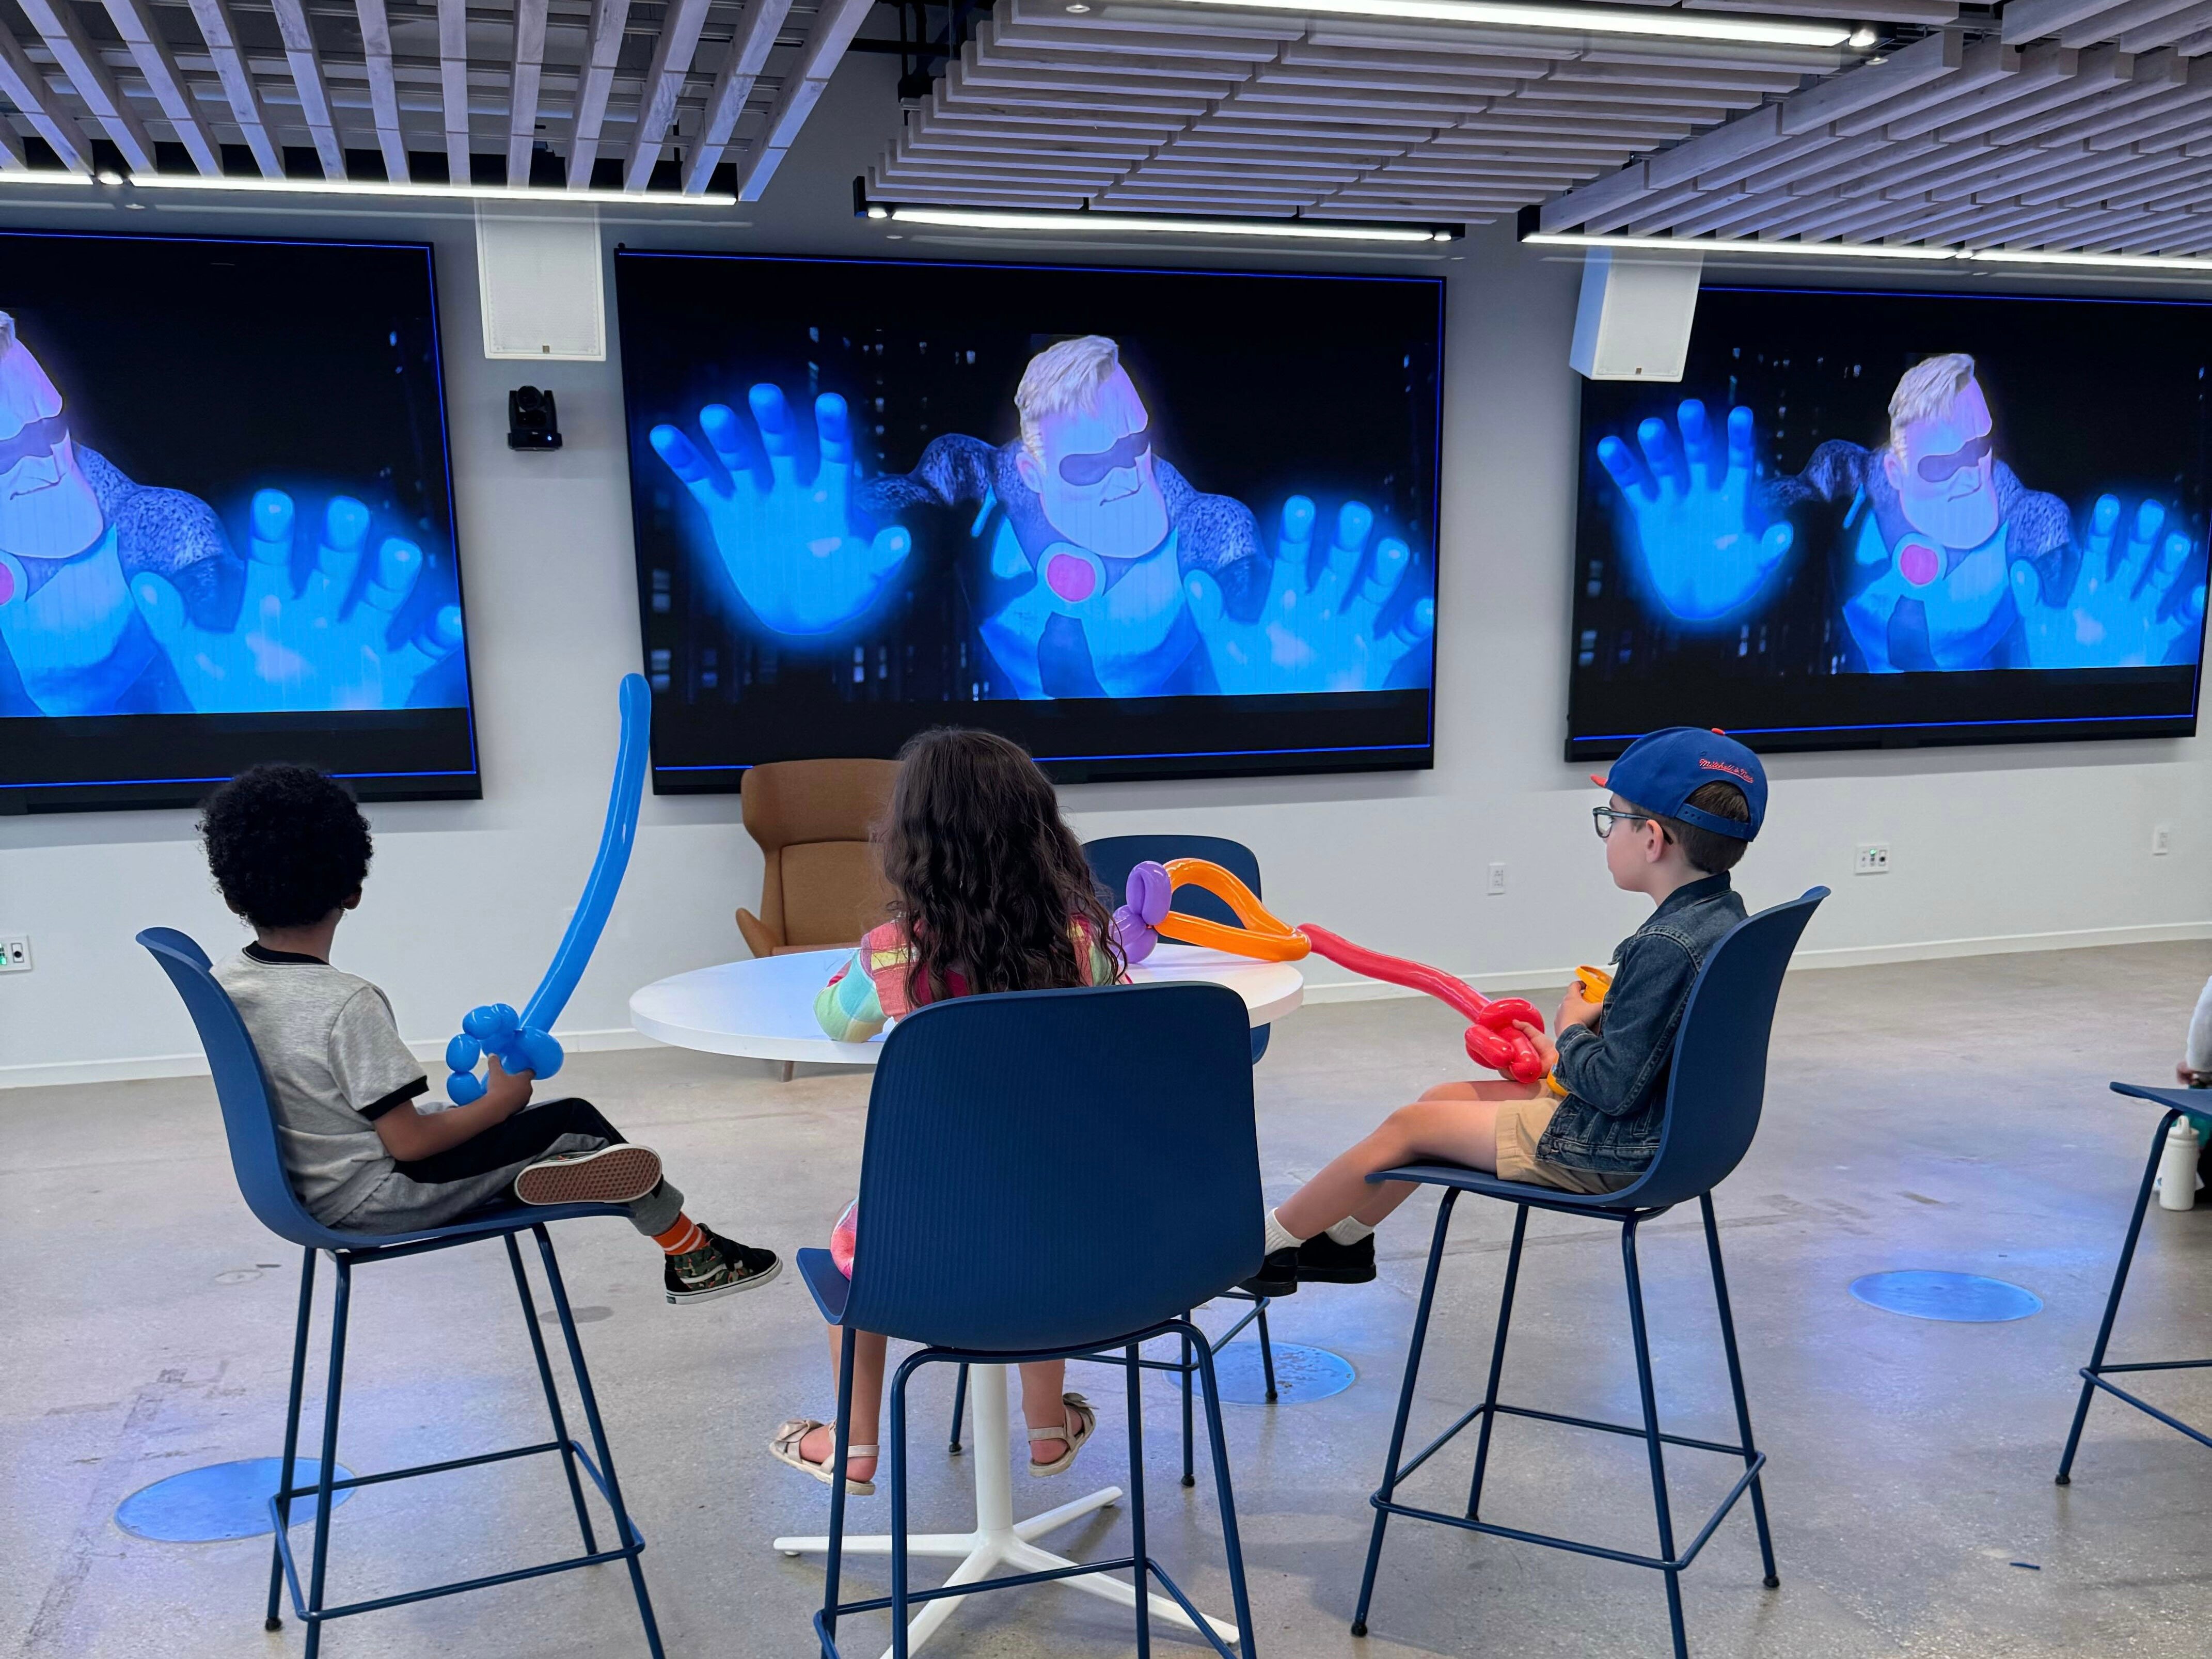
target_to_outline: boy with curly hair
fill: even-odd
[[[512,1198],[532,1206],[597,1201],[626,1205],[636,1228],[663,1248],[666,1298],[674,1304],[704,1301],[768,1283],[781,1267],[776,1255],[714,1234],[684,1214],[682,1194],[663,1179],[658,1153],[629,1143],[588,1101],[574,1098],[532,1103],[531,1073],[507,1073],[493,1058],[486,1094],[471,1105],[425,1113],[416,1103],[429,1087],[426,1073],[400,1037],[388,1000],[377,986],[330,965],[334,934],[345,913],[358,907],[373,848],[368,826],[349,793],[326,775],[306,765],[270,764],[252,768],[216,789],[204,804],[200,829],[213,876],[227,905],[253,927],[255,941],[212,970],[244,1018],[270,1083],[283,1164],[305,1207],[326,1226],[372,1233],[404,1233],[439,1226]]]

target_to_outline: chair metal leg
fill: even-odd
[[[893,1659],[909,1659],[908,1602],[908,1472],[906,1437],[906,1390],[911,1368],[902,1364],[894,1375],[889,1404],[889,1462],[890,1489],[890,1587]],[[849,1405],[841,1402],[841,1419],[849,1422]],[[979,1515],[978,1528],[984,1524]]]
[[[1232,1602],[1239,1633],[1238,1648],[1240,1659],[1256,1659],[1254,1627],[1218,1389],[1212,1346],[1193,1328],[1194,1347],[1204,1387],[1205,1409],[1226,1560],[1231,1580]]]
[[[279,1490],[282,1494],[293,1489],[317,1252],[312,1246],[304,1250]],[[270,1577],[264,1630],[273,1632],[283,1628],[279,1601],[283,1583],[283,1537],[289,1524],[289,1498],[278,1498],[278,1539],[272,1546]]]
[[[1269,1404],[1278,1403],[1278,1389],[1272,1355],[1272,1346],[1267,1316],[1267,1298],[1257,1298],[1256,1319],[1265,1384],[1265,1401]]]
[[[964,1408],[969,1381],[969,1366],[965,1362],[957,1365],[956,1385],[947,1452],[956,1456],[963,1452],[962,1435]]]
[[[836,1624],[843,1544],[849,1428],[857,1334],[849,1327],[842,1329],[837,1406],[834,1419],[833,1474],[825,1571],[822,1638],[823,1659],[830,1659]]]
[[[1443,1250],[1458,1191],[1448,1188],[1441,1196],[1428,1263],[1408,1350],[1399,1404],[1394,1425],[1382,1483],[1375,1497],[1376,1512],[1354,1619],[1350,1628],[1355,1638],[1366,1636],[1368,1614],[1389,1515],[1380,1505],[1392,1499]]]
[[[1480,1495],[1486,1475],[1502,1371],[1523,1245],[1528,1211],[1525,1204],[1517,1206],[1501,1297],[1467,1510],[1468,1519],[1478,1518]]]
[[[1128,1425],[1129,1505],[1132,1530],[1138,1659],[1149,1659],[1152,1652],[1150,1571],[1146,1538],[1143,1461],[1140,1348],[1133,1344],[1127,1347],[1126,1396]],[[1189,1358],[1188,1338],[1183,1339],[1186,1364]],[[1187,1402],[1189,1371],[1184,1373]],[[1188,1439],[1186,1434],[1186,1459],[1188,1455]]]
[[[598,1553],[598,1547],[580,1481],[574,1455],[539,1324],[535,1300],[530,1288],[514,1234],[504,1234],[504,1242],[525,1318],[555,1437],[557,1441],[586,1554]]]
[[[532,1227],[556,1311],[614,1522],[617,1537],[627,1546],[635,1541],[638,1536],[623,1499],[611,1450],[561,1273],[545,1224]],[[652,1659],[665,1659],[664,1649],[637,1553],[631,1553],[625,1559]]]
[[[1186,1489],[1194,1487],[1193,1421],[1194,1358],[1190,1340],[1186,1336],[1179,1339],[1181,1356],[1181,1393],[1182,1461],[1181,1484]],[[1184,1316],[1187,1322],[1193,1319],[1193,1314],[1187,1311]]]
[[[1639,1390],[1652,1483],[1656,1522],[1675,1659],[1687,1659],[1686,1639],[1673,1531],[1635,1241],[1637,1221],[1632,1218],[1623,1224],[1622,1248]]]
[[[2070,1485],[2070,1471],[2096,1385],[2091,1377],[2104,1365],[2106,1351],[2169,1133],[2182,1114],[2169,1109],[2156,1129],[2122,1250],[2116,1268],[2089,1365],[2085,1371],[2081,1394],[2055,1482],[2061,1486]]]
[[[304,1659],[317,1659],[323,1622],[317,1616],[323,1609],[338,1427],[343,1390],[343,1360],[349,1308],[350,1265],[343,1255],[336,1257],[337,1279],[331,1328],[308,1597]]]
[[[1722,1335],[1730,1377],[1746,1468],[1755,1468],[1758,1462],[1714,1209],[1710,1191],[1701,1194],[1700,1201]],[[1748,1488],[1765,1571],[1763,1583],[1770,1589],[1779,1586],[1760,1478],[1754,1473]]]

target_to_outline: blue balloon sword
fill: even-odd
[[[565,1060],[562,1049],[549,1029],[561,1015],[595,949],[622,883],[634,844],[648,756],[651,705],[649,687],[642,675],[626,674],[619,684],[620,741],[601,842],[580,902],[547,971],[521,1012],[503,1003],[472,1008],[447,1048],[447,1094],[454,1103],[465,1106],[483,1096],[486,1085],[475,1069],[485,1054],[495,1055],[507,1073],[528,1071],[540,1079],[555,1075]]]

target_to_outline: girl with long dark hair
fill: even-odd
[[[924,1004],[959,995],[1115,984],[1126,967],[1081,847],[1061,817],[1053,785],[1018,745],[988,732],[941,728],[919,735],[905,746],[887,820],[876,831],[883,871],[894,892],[890,919],[871,931],[816,999],[816,1017],[832,1040],[860,1042]],[[1066,1469],[1095,1427],[1096,1413],[1079,1395],[1063,1394],[1064,1361],[1022,1365],[1024,1410],[1032,1448],[1031,1474],[1048,1477]],[[770,1442],[775,1457],[827,1483],[832,1479],[833,1429],[815,1419],[786,1421]],[[851,1424],[872,1439],[882,1390],[886,1340],[879,1334],[857,1334]],[[878,1447],[854,1443],[848,1455],[848,1492],[872,1494]],[[849,1206],[832,1235],[832,1254],[848,1274],[857,1241],[857,1213]],[[841,1345],[836,1330],[830,1332],[833,1382]]]

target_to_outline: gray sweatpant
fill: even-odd
[[[556,1153],[593,1151],[625,1139],[589,1102],[571,1098],[534,1103],[470,1139],[428,1158],[398,1164],[343,1217],[325,1218],[325,1224],[353,1231],[398,1233],[441,1226],[503,1196],[512,1198],[512,1183],[524,1169]],[[665,1180],[628,1207],[634,1226],[648,1237],[667,1231],[675,1223],[684,1201],[680,1191]]]

